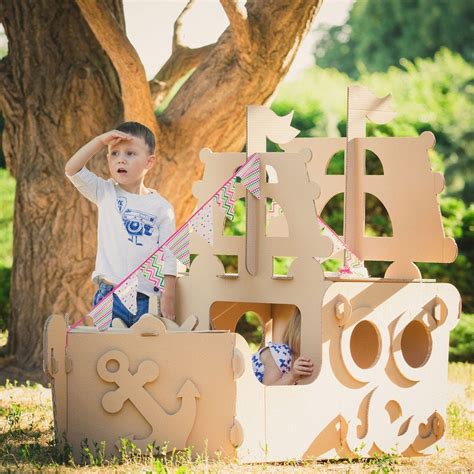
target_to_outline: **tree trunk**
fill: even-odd
[[[88,312],[93,292],[90,276],[94,266],[96,247],[96,208],[76,192],[64,175],[64,164],[74,151],[97,134],[112,128],[125,119],[150,123],[151,98],[141,65],[125,35],[122,3],[118,0],[83,0],[71,1],[42,0],[28,1],[4,0],[0,6],[0,20],[3,24],[9,41],[9,54],[0,64],[0,105],[5,121],[3,145],[8,167],[17,181],[14,224],[14,259],[11,290],[12,312],[9,328],[8,351],[15,355],[17,363],[27,369],[41,366],[42,330],[45,319],[53,312],[66,313],[76,320]],[[161,160],[151,173],[148,184],[158,188],[174,205],[180,223],[195,207],[190,185],[203,173],[198,151],[204,146],[219,151],[237,151],[244,145],[245,105],[267,102],[287,70],[322,0],[298,0],[248,1],[246,15],[240,16],[232,0],[221,0],[230,20],[230,26],[181,89],[153,127],[157,132]],[[88,166],[97,174],[107,175],[104,157],[96,157]],[[139,77],[129,77],[127,63]]]

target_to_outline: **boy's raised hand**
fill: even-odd
[[[134,138],[132,136],[123,132],[116,130],[112,130],[105,133],[98,136],[98,137],[102,144],[106,146],[110,145],[113,146],[117,144],[121,141],[130,141]]]
[[[113,130],[97,136],[89,142],[81,147],[68,161],[65,166],[65,171],[67,175],[71,176],[80,171],[93,156],[100,151],[103,146],[111,145],[115,145],[121,141],[130,141],[134,138],[132,136],[117,130]]]

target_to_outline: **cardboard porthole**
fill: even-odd
[[[348,324],[344,326],[341,336],[340,346],[341,356],[344,364],[349,374],[355,379],[361,382],[367,382],[375,380],[384,372],[389,356],[390,337],[387,326],[379,323],[380,319],[380,315],[373,309],[369,307],[363,307],[352,311]],[[351,321],[358,321],[354,325],[350,324]]]
[[[393,348],[393,355],[396,366],[400,373],[407,379],[411,381],[418,381],[422,379],[427,370],[431,370],[428,362],[430,358],[432,350],[433,342],[430,329],[423,321],[422,317],[413,318],[413,313],[406,311],[400,318],[394,327],[392,344]]]
[[[357,366],[362,369],[368,369],[374,366],[378,359],[381,350],[379,333],[375,325],[368,321],[362,321],[356,325],[351,335],[350,342],[350,348],[352,357]]]
[[[413,368],[418,368],[424,365],[429,358],[431,351],[432,342],[430,333],[424,324],[417,320],[413,320],[404,328],[401,338],[401,351],[404,359],[409,366]]]

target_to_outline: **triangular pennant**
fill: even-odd
[[[175,257],[182,262],[185,266],[189,268],[190,264],[190,239],[188,223],[186,223],[183,227],[176,232],[170,240],[167,245],[168,249],[172,252]]]
[[[262,198],[261,197],[260,184],[260,155],[254,154],[238,171],[236,175],[238,177],[241,179],[241,184],[258,199]]]
[[[214,199],[218,205],[224,212],[227,218],[232,221],[234,217],[235,213],[235,197],[236,177],[234,177],[229,181],[214,195]]]
[[[108,329],[112,320],[113,297],[113,293],[111,292],[107,295],[90,311],[89,315],[92,319],[96,327],[101,331]]]
[[[320,231],[323,236],[327,237],[331,240],[333,244],[333,248],[331,254],[325,257],[316,257],[315,259],[320,263],[332,258],[336,253],[345,248],[345,246],[342,240],[334,231],[331,227],[329,227],[318,215],[317,219],[320,226]]]
[[[118,296],[120,300],[127,309],[134,315],[136,314],[137,310],[137,300],[138,280],[137,275],[138,274],[134,273],[124,281],[120,285],[113,293]]]
[[[191,220],[191,225],[194,231],[208,242],[208,244],[213,245],[213,226],[212,203],[208,202],[203,208],[199,210],[196,214]]]
[[[164,277],[163,268],[164,264],[163,259],[163,252],[160,250],[148,258],[143,264],[141,268],[144,277],[148,280],[153,283],[156,288],[163,289],[164,287]]]

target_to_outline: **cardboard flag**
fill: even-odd
[[[190,268],[190,242],[189,227],[187,223],[174,234],[167,245],[167,247],[177,259],[181,261],[186,267]]]
[[[134,273],[121,284],[114,292],[119,298],[125,307],[134,315],[136,314],[137,310],[137,300],[138,280],[137,275],[138,274]]]
[[[91,311],[89,314],[93,321],[95,326],[101,331],[108,329],[112,320],[113,294],[111,291],[110,293],[103,298]]]
[[[191,221],[191,225],[194,231],[199,235],[206,240],[208,244],[213,245],[213,235],[212,202],[208,202],[203,208],[198,211]]]
[[[261,197],[260,186],[260,157],[258,154],[254,154],[238,171],[236,175],[238,177],[241,179],[241,184],[258,199],[262,198]]]
[[[164,287],[164,277],[163,268],[164,264],[163,259],[163,251],[160,250],[148,258],[145,262],[141,267],[143,275],[146,279],[153,283],[156,288],[163,289]]]
[[[214,195],[214,199],[219,207],[219,208],[223,210],[227,218],[232,221],[234,217],[235,213],[235,196],[236,178],[235,176],[230,180]]]

